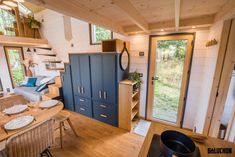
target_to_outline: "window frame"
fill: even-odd
[[[93,39],[93,32],[92,28],[93,24],[89,24],[89,33],[90,41],[90,45],[101,45],[102,42],[94,42]],[[109,40],[113,39],[113,33],[110,29],[111,34],[111,38],[107,40]],[[97,25],[96,24],[96,26],[97,26]],[[99,27],[99,26],[98,25],[98,27]]]
[[[13,76],[12,71],[10,65],[9,56],[7,51],[9,50],[7,49],[19,49],[21,54],[20,53],[21,58],[21,62],[22,61],[25,59],[24,54],[23,48],[22,47],[12,46],[3,46],[5,54],[7,64],[8,68],[8,70],[11,80],[12,87],[14,88],[16,85],[13,80]],[[24,65],[23,67],[24,71],[24,75],[25,77],[27,76],[26,73],[26,69]]]

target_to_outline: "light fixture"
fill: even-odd
[[[162,32],[165,30],[163,29],[159,30]]]
[[[28,47],[27,52],[31,52],[30,47],[29,49]]]
[[[0,8],[6,10],[11,10],[11,8],[3,4],[2,5],[1,3]]]
[[[13,1],[7,0],[8,1],[3,1],[2,3],[8,6],[13,7],[17,7],[17,3]]]
[[[193,29],[197,28],[195,27],[197,26],[192,26]]]

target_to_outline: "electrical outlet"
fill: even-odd
[[[144,56],[144,52],[139,52],[139,56]]]

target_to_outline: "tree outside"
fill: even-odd
[[[111,39],[111,31],[103,28],[101,27],[95,26],[95,41],[97,42],[101,42],[102,40],[106,40]]]
[[[11,49],[7,52],[8,54],[9,62],[11,70],[12,76],[12,77],[14,84],[16,84],[23,81],[25,77],[25,74],[23,65],[21,63],[20,52],[16,50],[11,50]]]
[[[155,75],[159,78],[157,79],[159,80],[155,81],[154,94],[154,98],[153,117],[164,120],[172,122],[177,122],[178,106],[180,95],[180,91],[182,79],[184,65],[185,51],[186,53],[187,44],[187,40],[161,40],[163,41],[158,41],[157,45],[156,54],[156,68]]]

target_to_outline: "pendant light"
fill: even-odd
[[[3,5],[4,4],[11,7],[17,7],[17,3],[9,0],[5,1],[3,1]]]

